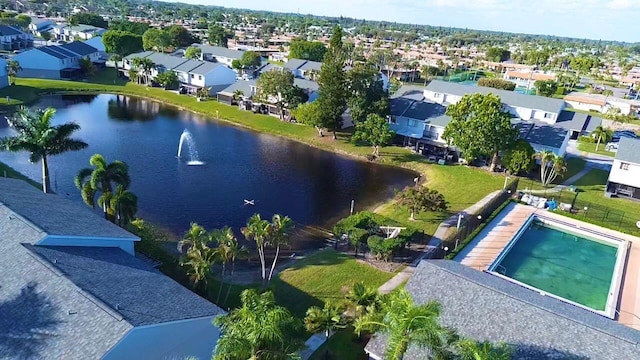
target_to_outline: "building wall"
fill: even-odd
[[[0,75],[0,88],[3,88],[8,86],[9,84],[9,79],[6,73],[4,75]]]
[[[596,105],[594,104],[590,104],[574,101],[566,101],[567,104],[572,108],[585,111],[592,111],[594,110],[599,112],[603,112],[605,111],[603,106]]]
[[[54,79],[60,79],[61,77],[60,70],[33,69],[28,68],[24,68],[18,75],[18,77],[31,78]]]
[[[47,236],[38,242],[38,245],[57,246],[72,246],[95,247],[117,247],[130,254],[135,256],[134,244],[134,240],[118,239],[100,239],[77,237],[67,237]]]
[[[608,181],[640,188],[640,164],[628,163],[628,170],[623,170],[621,167],[624,162],[617,159],[615,159],[610,172]]]
[[[12,59],[18,61],[23,70],[29,69],[48,70],[56,70],[58,71],[65,67],[62,60],[38,50],[34,49],[17,55]],[[22,76],[23,71],[21,72],[17,75]]]

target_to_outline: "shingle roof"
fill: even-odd
[[[589,132],[593,131],[597,126],[601,125],[602,119],[598,117],[583,113],[578,113],[571,111],[562,111],[559,115],[557,120],[554,126],[564,128],[564,129],[582,132],[582,131]]]
[[[259,68],[257,70],[258,73],[262,73],[267,71],[278,70],[278,71],[283,69],[283,67],[270,63],[266,63],[266,64]]]
[[[44,53],[55,57],[59,59],[65,59],[69,57],[68,55],[65,55],[60,52],[55,51],[50,47],[46,46],[48,47],[42,47],[32,50],[33,51],[40,51]],[[29,52],[26,52],[22,54],[25,54]]]
[[[201,65],[202,65],[202,61],[194,60],[193,59],[185,62],[174,68],[173,70],[178,71],[185,72],[187,73]]]
[[[139,259],[118,248],[83,247],[29,246],[29,249],[48,261],[50,265],[60,270],[70,281],[99,299],[122,315],[127,322],[134,326],[141,326],[222,314],[222,309],[197,295]]]
[[[320,88],[317,82],[309,80],[297,78],[294,78],[294,85],[300,87],[300,88],[312,91],[316,91]]]
[[[57,235],[129,239],[138,239],[138,237],[111,223],[89,209],[85,205],[51,194],[45,194],[23,181],[6,178],[0,178],[0,203],[3,203],[42,231],[50,235]]]
[[[130,60],[134,59],[135,58],[145,58],[155,53],[156,52],[150,51],[142,51],[144,52],[133,53],[129,55],[126,56],[125,59]]]
[[[203,54],[210,54],[215,57],[219,56],[220,57],[224,57],[232,59],[239,59],[244,55],[244,51],[240,50],[236,50],[230,49],[223,47],[215,46],[200,44],[192,44],[192,46],[199,47],[202,51]]]
[[[304,65],[307,61],[308,60],[296,59],[289,59],[284,65],[283,63],[283,67],[290,70],[294,70],[298,69]]]
[[[233,94],[234,92],[239,90],[243,92],[244,96],[249,96],[252,92],[251,88],[257,86],[256,80],[250,80],[246,81],[242,80],[239,80],[227,87],[218,92],[220,93],[229,94]]]
[[[519,126],[520,137],[530,143],[559,149],[563,144],[567,134],[568,130],[550,125],[540,122],[521,122],[517,125]]]
[[[23,34],[23,32],[16,28],[11,26],[5,25],[0,25],[0,36],[5,36],[18,35]]]
[[[433,80],[426,89],[433,92],[463,96],[467,94],[480,93],[485,94],[492,93],[499,96],[503,103],[513,106],[521,107],[539,110],[552,113],[559,113],[564,106],[564,100],[531,95],[522,94],[515,92],[486,87],[465,85],[452,82],[448,82],[437,80]]]
[[[190,72],[195,74],[204,75],[208,74],[210,72],[218,67],[223,66],[225,66],[223,64],[204,61],[199,64],[201,65],[190,71]]]
[[[429,124],[437,126],[444,127],[451,121],[451,118],[445,114],[446,110],[445,106],[424,100],[422,88],[406,86],[399,89],[402,90],[401,96],[390,99],[391,114],[395,116],[401,116],[423,121]]]
[[[73,52],[79,55],[84,56],[91,54],[96,53],[98,50],[92,46],[80,41],[73,41],[73,42],[62,45],[60,45],[60,47]]]
[[[640,139],[637,139],[625,137],[621,137],[619,143],[618,149],[615,158],[618,160],[640,164]]]
[[[456,329],[461,335],[478,341],[505,342],[515,347],[514,358],[535,360],[551,358],[632,359],[640,358],[640,332],[597,314],[550,297],[543,296],[538,293],[487,273],[474,270],[451,260],[421,261],[406,287],[416,303],[423,304],[431,300],[438,301],[442,306],[440,320],[443,325]],[[367,351],[380,355],[384,352],[385,336],[375,336],[366,347]],[[412,345],[404,357],[408,359],[427,359],[427,351]]]
[[[319,62],[307,60],[301,67],[299,67],[300,70],[307,71],[311,70],[320,71],[322,64],[322,62]]]
[[[188,59],[178,57],[160,53],[154,53],[146,57],[154,62],[158,66],[163,67],[168,70],[171,70],[184,63],[188,61]]]

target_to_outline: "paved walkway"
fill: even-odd
[[[406,281],[408,281],[415,270],[413,264],[404,268],[403,270],[388,281],[378,288],[378,292],[381,294],[387,294],[391,292],[402,284]]]

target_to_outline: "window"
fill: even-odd
[[[200,74],[198,77],[199,80],[202,80],[202,76]]]
[[[195,75],[193,74],[191,74],[191,78],[195,78]]]
[[[552,114],[550,113],[545,113],[544,116],[545,119],[548,119],[552,118]]]
[[[621,170],[628,170],[629,168],[629,163],[627,163],[621,162],[620,167]]]
[[[408,121],[408,126],[411,127],[415,127],[416,125],[416,120],[410,119]]]
[[[439,98],[443,95],[441,93],[434,93],[434,98]]]

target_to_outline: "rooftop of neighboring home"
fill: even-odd
[[[236,50],[230,49],[223,47],[217,46],[207,45],[195,43],[191,46],[199,47],[203,54],[210,54],[215,57],[225,57],[231,59],[239,59],[243,57],[244,51],[240,50]]]
[[[239,80],[219,92],[220,93],[228,95],[233,95],[237,91],[242,91],[243,95],[249,97],[256,90],[252,90],[258,85],[255,80]]]
[[[640,164],[640,139],[636,139],[627,137],[621,137],[619,142],[618,149],[616,153],[615,159],[618,160],[631,163]]]
[[[97,52],[98,50],[92,46],[79,41],[76,41],[61,45],[50,45],[31,49],[14,56],[15,59],[19,61],[23,57],[31,56],[32,52],[35,52],[39,51],[59,59],[76,58],[82,56],[86,56]]]
[[[309,60],[299,59],[290,59],[282,66],[285,68],[291,70],[311,71],[312,70],[316,71],[320,71],[323,62],[318,62]]]
[[[162,331],[179,323],[184,327],[165,341],[152,345],[159,359],[169,355],[178,355],[182,358],[188,357],[190,349],[185,345],[192,341],[195,329],[203,331],[200,319],[205,319],[210,325],[211,317],[222,314],[223,310],[188,290],[142,260],[116,247],[91,246],[91,242],[103,239],[124,239],[137,240],[136,236],[109,222],[84,205],[52,194],[45,194],[21,180],[0,178],[0,261],[3,265],[0,269],[0,277],[4,280],[0,289],[0,326],[5,336],[0,336],[0,358],[100,358],[109,351],[123,344],[138,351],[150,345],[141,339],[133,340],[128,336],[138,331]],[[47,237],[66,237],[83,240],[75,246],[55,246],[41,244]],[[206,336],[218,331],[212,326]]]
[[[640,332],[603,316],[531,290],[488,273],[479,271],[450,260],[422,260],[405,287],[417,304],[424,304],[432,300],[439,302],[442,308],[440,318],[441,324],[456,330],[463,336],[479,341],[504,342],[514,347],[514,358],[521,359],[565,358],[620,359],[640,358]],[[374,359],[381,359],[386,345],[385,335],[376,335],[370,340],[365,349]],[[429,359],[429,349],[411,345],[404,356],[409,359]]]
[[[562,147],[567,135],[567,130],[562,128],[549,125],[549,124],[538,121],[532,122],[519,122],[518,127],[520,137],[530,143],[558,149]]]
[[[146,58],[151,60],[156,66],[164,68],[166,70],[172,70],[202,75],[205,75],[216,68],[224,65],[212,62],[191,59],[150,51],[142,52],[131,54],[124,58],[131,61],[135,58]]]
[[[69,43],[61,45],[59,46],[65,49],[69,50],[79,55],[84,56],[97,52],[97,49],[92,46],[85,43],[81,41],[74,41]]]
[[[66,30],[70,32],[85,33],[102,33],[106,31],[106,29],[89,25],[83,24],[73,25],[63,24],[57,26],[61,31]]]
[[[513,78],[523,80],[529,80],[533,81],[542,80],[556,80],[556,74],[548,74],[539,72],[531,71],[520,71],[508,70],[505,74],[505,78]]]
[[[437,80],[433,80],[430,84],[427,85],[426,90],[436,93],[450,94],[462,97],[467,94],[472,94],[476,93],[487,94],[492,93],[499,96],[504,104],[514,107],[518,107],[530,109],[540,110],[551,113],[560,113],[564,108],[565,104],[564,100],[533,95],[521,94],[516,92],[486,87],[475,86],[460,84],[453,82],[449,82]]]
[[[15,27],[7,25],[0,25],[0,36],[8,36],[24,34],[21,30]]]

